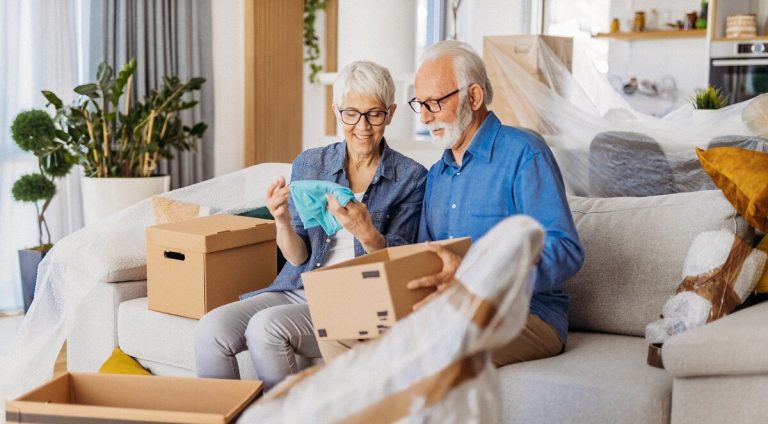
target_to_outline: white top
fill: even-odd
[[[344,228],[343,228],[333,236],[329,236],[325,241],[332,244],[324,266],[330,265],[354,258],[354,238],[351,233]],[[358,202],[362,201],[364,193],[354,193],[355,198]]]

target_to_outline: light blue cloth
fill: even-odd
[[[332,194],[342,206],[346,206],[350,201],[354,200],[354,193],[348,188],[332,182],[319,180],[303,180],[290,183],[290,191],[297,211],[305,229],[321,226],[327,235],[333,235],[343,228],[335,217],[328,211],[327,206],[328,202],[324,195],[327,193]]]

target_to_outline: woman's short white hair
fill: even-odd
[[[395,99],[395,86],[391,74],[387,68],[373,62],[367,61],[355,61],[345,66],[338,74],[333,86],[333,100],[337,107],[343,107],[342,103],[345,97],[350,93],[354,93],[363,96],[370,96],[388,107],[394,103]]]
[[[434,44],[425,50],[421,57],[421,64],[445,57],[449,57],[453,59],[454,72],[460,87],[466,87],[471,84],[476,83],[482,87],[485,93],[484,98],[484,103],[487,107],[491,102],[493,97],[493,90],[489,79],[488,78],[485,66],[482,60],[469,44],[463,42],[451,40],[446,40]]]

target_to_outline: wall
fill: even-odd
[[[217,0],[212,6],[212,18],[213,38],[212,42],[214,63],[213,72],[213,81],[215,105],[214,160],[214,174],[218,176],[240,169],[244,166],[244,96],[243,92],[244,70],[244,0]]]
[[[486,36],[499,35],[526,34],[530,32],[531,0],[463,0],[458,13],[458,39],[469,43],[482,55],[482,38]]]
[[[706,87],[708,80],[708,58],[706,37],[696,38],[639,40],[631,42],[610,40],[608,54],[608,73],[619,76],[625,83],[631,77],[658,81],[667,74],[675,79],[678,91],[677,105],[685,103],[695,89]],[[685,12],[700,11],[700,0],[647,0],[643,1],[621,0],[611,0],[610,18],[617,17],[620,21],[622,31],[627,31],[635,10],[645,11],[647,21],[651,26],[664,27],[666,22],[684,19]],[[652,9],[656,9],[658,22],[654,26]]]

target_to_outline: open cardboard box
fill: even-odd
[[[230,423],[262,392],[262,382],[257,380],[234,380],[82,373],[66,373],[14,400],[6,401],[6,419],[8,423],[122,423],[148,422],[153,423]]]
[[[215,215],[174,223],[154,226],[146,228],[147,246],[147,271],[148,309],[198,319],[216,307],[239,300],[239,295],[266,287],[275,279],[277,272],[277,248],[275,240],[276,232],[274,221],[256,218],[228,215]]]
[[[442,262],[438,256],[427,249],[425,243],[389,248],[302,274],[302,279],[316,336],[320,340],[374,339],[411,312],[413,306],[435,290],[426,288],[413,290],[407,288],[406,284],[413,279],[438,273],[442,268]],[[467,237],[435,242],[463,257],[471,246],[471,239]]]

